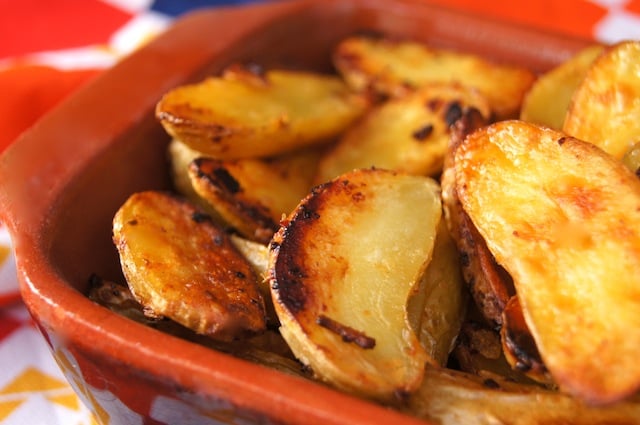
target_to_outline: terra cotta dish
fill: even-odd
[[[478,53],[492,59],[508,61],[542,72],[589,43],[485,20],[411,0],[302,0],[199,11],[180,19],[170,30],[114,67],[55,109],[5,152],[0,161],[0,210],[14,240],[22,296],[69,382],[102,423],[120,424],[193,423],[302,423],[306,424],[423,423],[415,419],[314,383],[259,366],[153,330],[118,315],[90,301],[85,295],[89,275],[121,277],[116,251],[111,241],[111,220],[118,207],[134,191],[170,187],[165,152],[168,138],[152,114],[159,96],[176,85],[200,79],[235,61],[251,61],[268,66],[283,65],[330,71],[330,50],[337,40],[359,30],[372,30],[417,39],[438,46]]]

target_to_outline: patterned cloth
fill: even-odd
[[[165,29],[176,16],[201,7],[245,3],[257,0],[39,0],[0,0],[0,41],[0,117],[0,153],[19,134],[71,92]],[[71,390],[19,300],[14,261],[7,231],[0,222],[0,365],[0,423],[10,425],[88,425],[97,423]],[[629,38],[640,39],[640,0],[549,0],[504,2],[497,0],[431,0],[478,14],[575,36],[588,37],[607,42]]]

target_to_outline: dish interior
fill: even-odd
[[[536,33],[474,18],[440,9],[408,2],[399,2],[390,7],[387,2],[371,1],[358,3],[329,1],[309,6],[305,3],[233,40],[182,80],[171,83],[175,85],[198,80],[209,74],[214,74],[233,62],[255,63],[267,68],[276,67],[303,68],[332,73],[331,54],[333,46],[345,36],[358,32],[374,32],[416,39],[434,46],[473,52],[495,60],[523,64],[537,71],[545,70],[564,59],[585,42],[571,39],[560,43],[555,36]],[[116,252],[111,241],[111,220],[116,210],[132,192],[144,189],[170,189],[165,152],[168,138],[153,116],[153,105],[162,93],[158,90],[141,94],[139,120],[121,127],[101,153],[93,158],[66,187],[48,222],[51,232],[51,260],[63,277],[82,292],[86,289],[87,278],[93,273],[112,279],[122,280]],[[144,67],[137,69],[131,79],[122,83],[121,91],[112,93],[112,99],[100,104],[88,105],[94,110],[81,112],[104,115],[105,119],[126,120],[117,102],[137,102],[129,95],[139,83],[136,78],[145,78],[145,73],[165,73],[163,60],[183,60],[185,52],[180,52],[172,59],[160,50],[167,48],[171,32],[146,48]],[[216,12],[207,12],[191,18],[203,33],[192,34],[179,42],[200,45],[210,36],[213,44],[219,29],[201,23],[214,16]],[[106,76],[107,81],[98,81],[97,85],[113,87],[113,77]],[[91,140],[77,140],[78,136],[70,129],[76,143],[91,143]]]

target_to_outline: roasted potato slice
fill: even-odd
[[[435,367],[428,365],[426,368],[424,382],[420,389],[411,397],[404,411],[432,423],[447,424],[482,425],[493,424],[530,425],[566,424],[579,425],[597,425],[608,424],[629,425],[636,424],[640,415],[640,402],[637,398],[604,407],[589,406],[577,399],[562,393],[545,389],[538,386],[515,383],[507,379],[478,377],[454,370]]]
[[[432,258],[420,283],[409,300],[407,311],[410,322],[414,324],[418,337],[431,359],[441,366],[446,366],[449,355],[453,348],[465,316],[468,299],[466,290],[460,269],[459,254],[446,226],[445,221],[441,220],[438,226]]]
[[[418,388],[422,379],[425,363],[432,360],[420,343],[408,320],[407,303],[410,295],[422,277],[431,258],[438,224],[441,217],[440,189],[436,182],[429,178],[376,169],[365,169],[345,174],[314,189],[284,222],[270,246],[271,252],[269,264],[272,293],[283,336],[298,359],[310,367],[318,378],[339,388],[367,397],[390,402]]]
[[[316,183],[322,183],[352,169],[374,167],[403,171],[418,175],[435,175],[441,172],[444,155],[448,146],[450,126],[462,115],[463,109],[470,107],[477,108],[487,120],[492,113],[486,100],[478,91],[453,84],[431,84],[423,87],[416,91],[386,102],[370,112],[360,121],[349,129],[336,145],[325,154],[318,165],[318,175],[315,179]]]
[[[335,49],[333,60],[336,67],[350,85],[358,90],[369,89],[388,95],[394,96],[427,83],[448,83],[455,82],[479,90],[488,100],[496,119],[513,118],[518,116],[523,96],[535,80],[535,76],[530,70],[520,67],[494,63],[472,54],[432,48],[424,44],[408,40],[395,40],[362,36],[355,36],[343,40]]]
[[[621,159],[631,146],[640,141],[640,60],[640,41],[624,41],[609,47],[599,56],[589,69],[585,77],[573,96],[562,130],[572,136],[595,144],[616,158]]]
[[[211,158],[197,158],[189,164],[188,174],[193,188],[200,198],[206,201],[221,219],[245,237],[264,244],[268,243],[276,230],[282,216],[290,213],[311,188],[316,159],[315,152],[304,152],[286,161],[271,162],[258,159],[247,159],[222,161]]]
[[[324,142],[340,133],[366,110],[369,102],[366,98],[351,91],[339,77],[300,71],[272,70],[260,75],[236,67],[219,77],[210,77],[198,83],[178,87],[166,93],[158,103],[156,109],[156,116],[169,134],[204,154],[221,159],[230,159],[272,156],[307,146]]]
[[[583,49],[570,58],[539,77],[525,95],[520,114],[520,119],[529,122],[550,127],[559,130],[563,128],[564,121],[573,95],[584,79],[588,69],[604,48],[602,45],[594,45]]]
[[[456,150],[454,163],[457,193],[464,210],[470,217],[496,259],[512,277],[526,322],[534,338],[542,358],[552,377],[561,389],[594,404],[610,403],[628,396],[640,388],[640,365],[637,361],[637,352],[640,345],[640,215],[640,181],[621,163],[595,146],[550,129],[519,121],[504,121],[481,129],[468,136]]]
[[[185,200],[160,191],[146,191],[134,194],[128,198],[115,215],[113,222],[113,239],[120,256],[123,273],[135,299],[155,315],[165,316],[200,334],[204,334],[220,340],[230,340],[263,331],[265,327],[265,312],[264,303],[257,286],[257,277],[247,260],[234,248],[225,232],[213,224],[210,218]]]

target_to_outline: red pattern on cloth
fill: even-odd
[[[104,2],[95,0],[71,0],[53,1],[31,0],[0,0],[0,41],[0,58],[12,57],[40,51],[65,49],[97,44],[104,44],[114,32],[132,18],[131,14],[116,8]]]
[[[9,335],[22,326],[24,324],[20,321],[15,319],[4,312],[0,312],[0,343]]]

